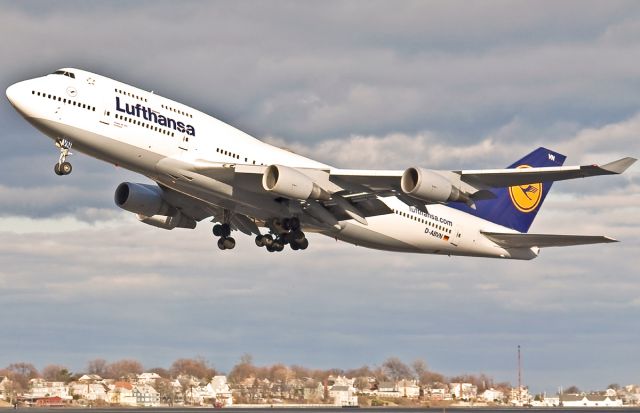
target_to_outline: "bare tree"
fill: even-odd
[[[244,354],[241,358],[239,363],[234,366],[229,374],[229,380],[235,383],[239,383],[248,378],[257,376],[257,371],[256,366],[253,365],[253,360],[252,356],[248,354]]]
[[[130,378],[135,375],[139,374],[143,372],[143,366],[139,361],[131,359],[124,359],[108,364],[107,369],[106,377],[115,379],[124,378]]]
[[[73,374],[65,366],[57,365],[47,365],[42,371],[42,375],[44,379],[50,381],[63,382],[67,383],[71,381]]]
[[[166,404],[170,406],[173,406],[176,397],[175,390],[169,379],[165,378],[157,379],[153,385],[152,385],[159,394],[162,403]]]
[[[22,389],[27,389],[29,385],[29,380],[39,377],[39,373],[37,369],[31,363],[21,362],[13,363],[6,367],[8,374],[9,379],[18,384],[19,384]]]
[[[577,386],[573,385],[568,387],[564,390],[564,393],[571,394],[578,394],[580,393],[580,389]]]
[[[373,373],[370,368],[366,365],[363,366],[358,368],[352,369],[345,371],[345,375],[348,377],[372,377]]]
[[[99,358],[88,361],[87,368],[87,374],[93,374],[98,375],[104,378],[108,373],[108,364],[106,360]]]
[[[288,379],[293,376],[292,372],[283,364],[274,364],[269,369],[269,380],[273,382],[277,382],[286,383]]]
[[[415,377],[419,379],[421,382],[423,376],[428,370],[427,363],[422,359],[417,359],[413,361],[411,366],[415,374]]]
[[[172,375],[176,377],[180,375],[189,375],[205,381],[210,381],[212,377],[217,374],[216,370],[212,367],[209,364],[203,357],[198,357],[194,359],[189,359],[185,358],[174,361],[170,369]]]
[[[396,357],[390,357],[383,363],[382,367],[385,374],[390,379],[396,381],[401,379],[405,379],[412,378],[411,369],[398,358]]]

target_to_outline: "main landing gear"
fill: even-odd
[[[234,248],[236,243],[234,238],[230,237],[231,231],[230,224],[226,223],[221,224],[217,224],[213,226],[212,231],[215,236],[219,237],[217,244],[221,250],[232,249]]]
[[[66,139],[60,138],[57,139],[55,144],[60,150],[60,154],[59,161],[54,166],[54,171],[58,176],[67,175],[72,172],[72,167],[71,163],[67,162],[66,159],[67,156],[71,155],[70,149],[72,145],[72,142]]]
[[[277,234],[274,239],[273,234],[259,235],[255,238],[255,242],[258,247],[265,247],[270,252],[278,252],[283,251],[285,245],[289,244],[292,250],[303,250],[307,248],[309,243],[304,234],[300,229],[300,222],[298,218],[295,217],[291,218],[286,218],[282,220],[273,220],[271,223],[270,228],[273,233]]]

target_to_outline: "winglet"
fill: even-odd
[[[613,174],[620,174],[627,170],[629,167],[637,161],[637,159],[630,157],[627,157],[608,163],[599,167],[602,169],[608,171]]]

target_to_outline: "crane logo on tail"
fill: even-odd
[[[531,183],[533,184],[518,185],[509,187],[509,194],[514,205],[520,212],[529,213],[535,210],[540,203],[542,196],[542,183]],[[530,165],[521,165],[517,168],[530,168]]]

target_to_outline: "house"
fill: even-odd
[[[137,383],[146,384],[154,384],[157,380],[162,378],[160,375],[154,372],[146,372],[138,375],[137,376]]]
[[[100,376],[96,374],[85,374],[78,379],[79,382],[98,382],[103,380],[104,379]]]
[[[53,396],[55,397],[45,397],[37,399],[35,403],[37,407],[63,407],[66,405],[65,400],[57,396]]]
[[[329,397],[334,399],[334,405],[339,406],[358,406],[358,397],[354,394],[356,394],[356,390],[353,386],[339,385],[333,385],[329,390]]]
[[[505,396],[503,391],[502,393],[502,391],[491,388],[486,390],[481,394],[480,398],[485,401],[488,402],[501,402],[503,401]]]
[[[324,386],[320,382],[310,379],[304,383],[302,388],[303,394],[303,399],[307,401],[318,401],[324,399]]]
[[[396,383],[392,382],[380,382],[378,385],[378,389],[375,394],[379,397],[390,398],[397,398],[402,397],[397,387]]]
[[[132,383],[119,381],[109,385],[109,390],[107,394],[107,401],[113,404],[131,406],[137,406],[137,401],[136,397],[133,391],[133,387]]]
[[[36,399],[41,398],[45,398],[58,397],[64,400],[71,400],[72,397],[69,393],[69,387],[63,382],[54,382],[46,381],[43,379],[36,378],[30,380],[30,388],[29,397]]]
[[[133,386],[132,391],[133,395],[135,398],[137,406],[151,407],[155,407],[160,405],[160,395],[151,385],[147,384],[139,384]]]
[[[401,396],[410,399],[416,399],[420,397],[420,386],[418,386],[416,380],[402,380],[397,383],[397,389]]]
[[[538,405],[545,407],[556,407],[560,406],[560,396],[548,396],[546,394]]]
[[[617,398],[599,394],[583,394],[579,395],[571,394],[564,394],[560,396],[560,402],[563,407],[622,407],[622,400]]]
[[[227,382],[227,376],[214,376],[211,381],[207,386],[209,391],[213,396],[215,400],[216,404],[220,404],[221,407],[228,407],[233,405],[233,400],[232,393],[230,387]]]
[[[477,386],[470,383],[449,383],[449,390],[452,397],[458,400],[462,399],[463,400],[471,400],[477,398]]]
[[[0,376],[0,399],[4,400],[8,400],[9,398],[7,394],[7,392],[12,383],[10,379],[6,376]]]
[[[106,384],[100,383],[94,383],[89,381],[83,382],[74,382],[69,385],[69,392],[71,396],[77,396],[82,399],[90,401],[95,401],[99,400],[106,401],[107,399],[107,393],[109,389]]]
[[[509,403],[513,406],[522,406],[530,404],[533,400],[533,397],[529,393],[528,387],[522,386],[518,388],[512,388],[510,394]]]
[[[428,387],[424,389],[424,394],[429,400],[436,401],[450,400],[451,396],[446,385],[440,385],[436,387]]]

